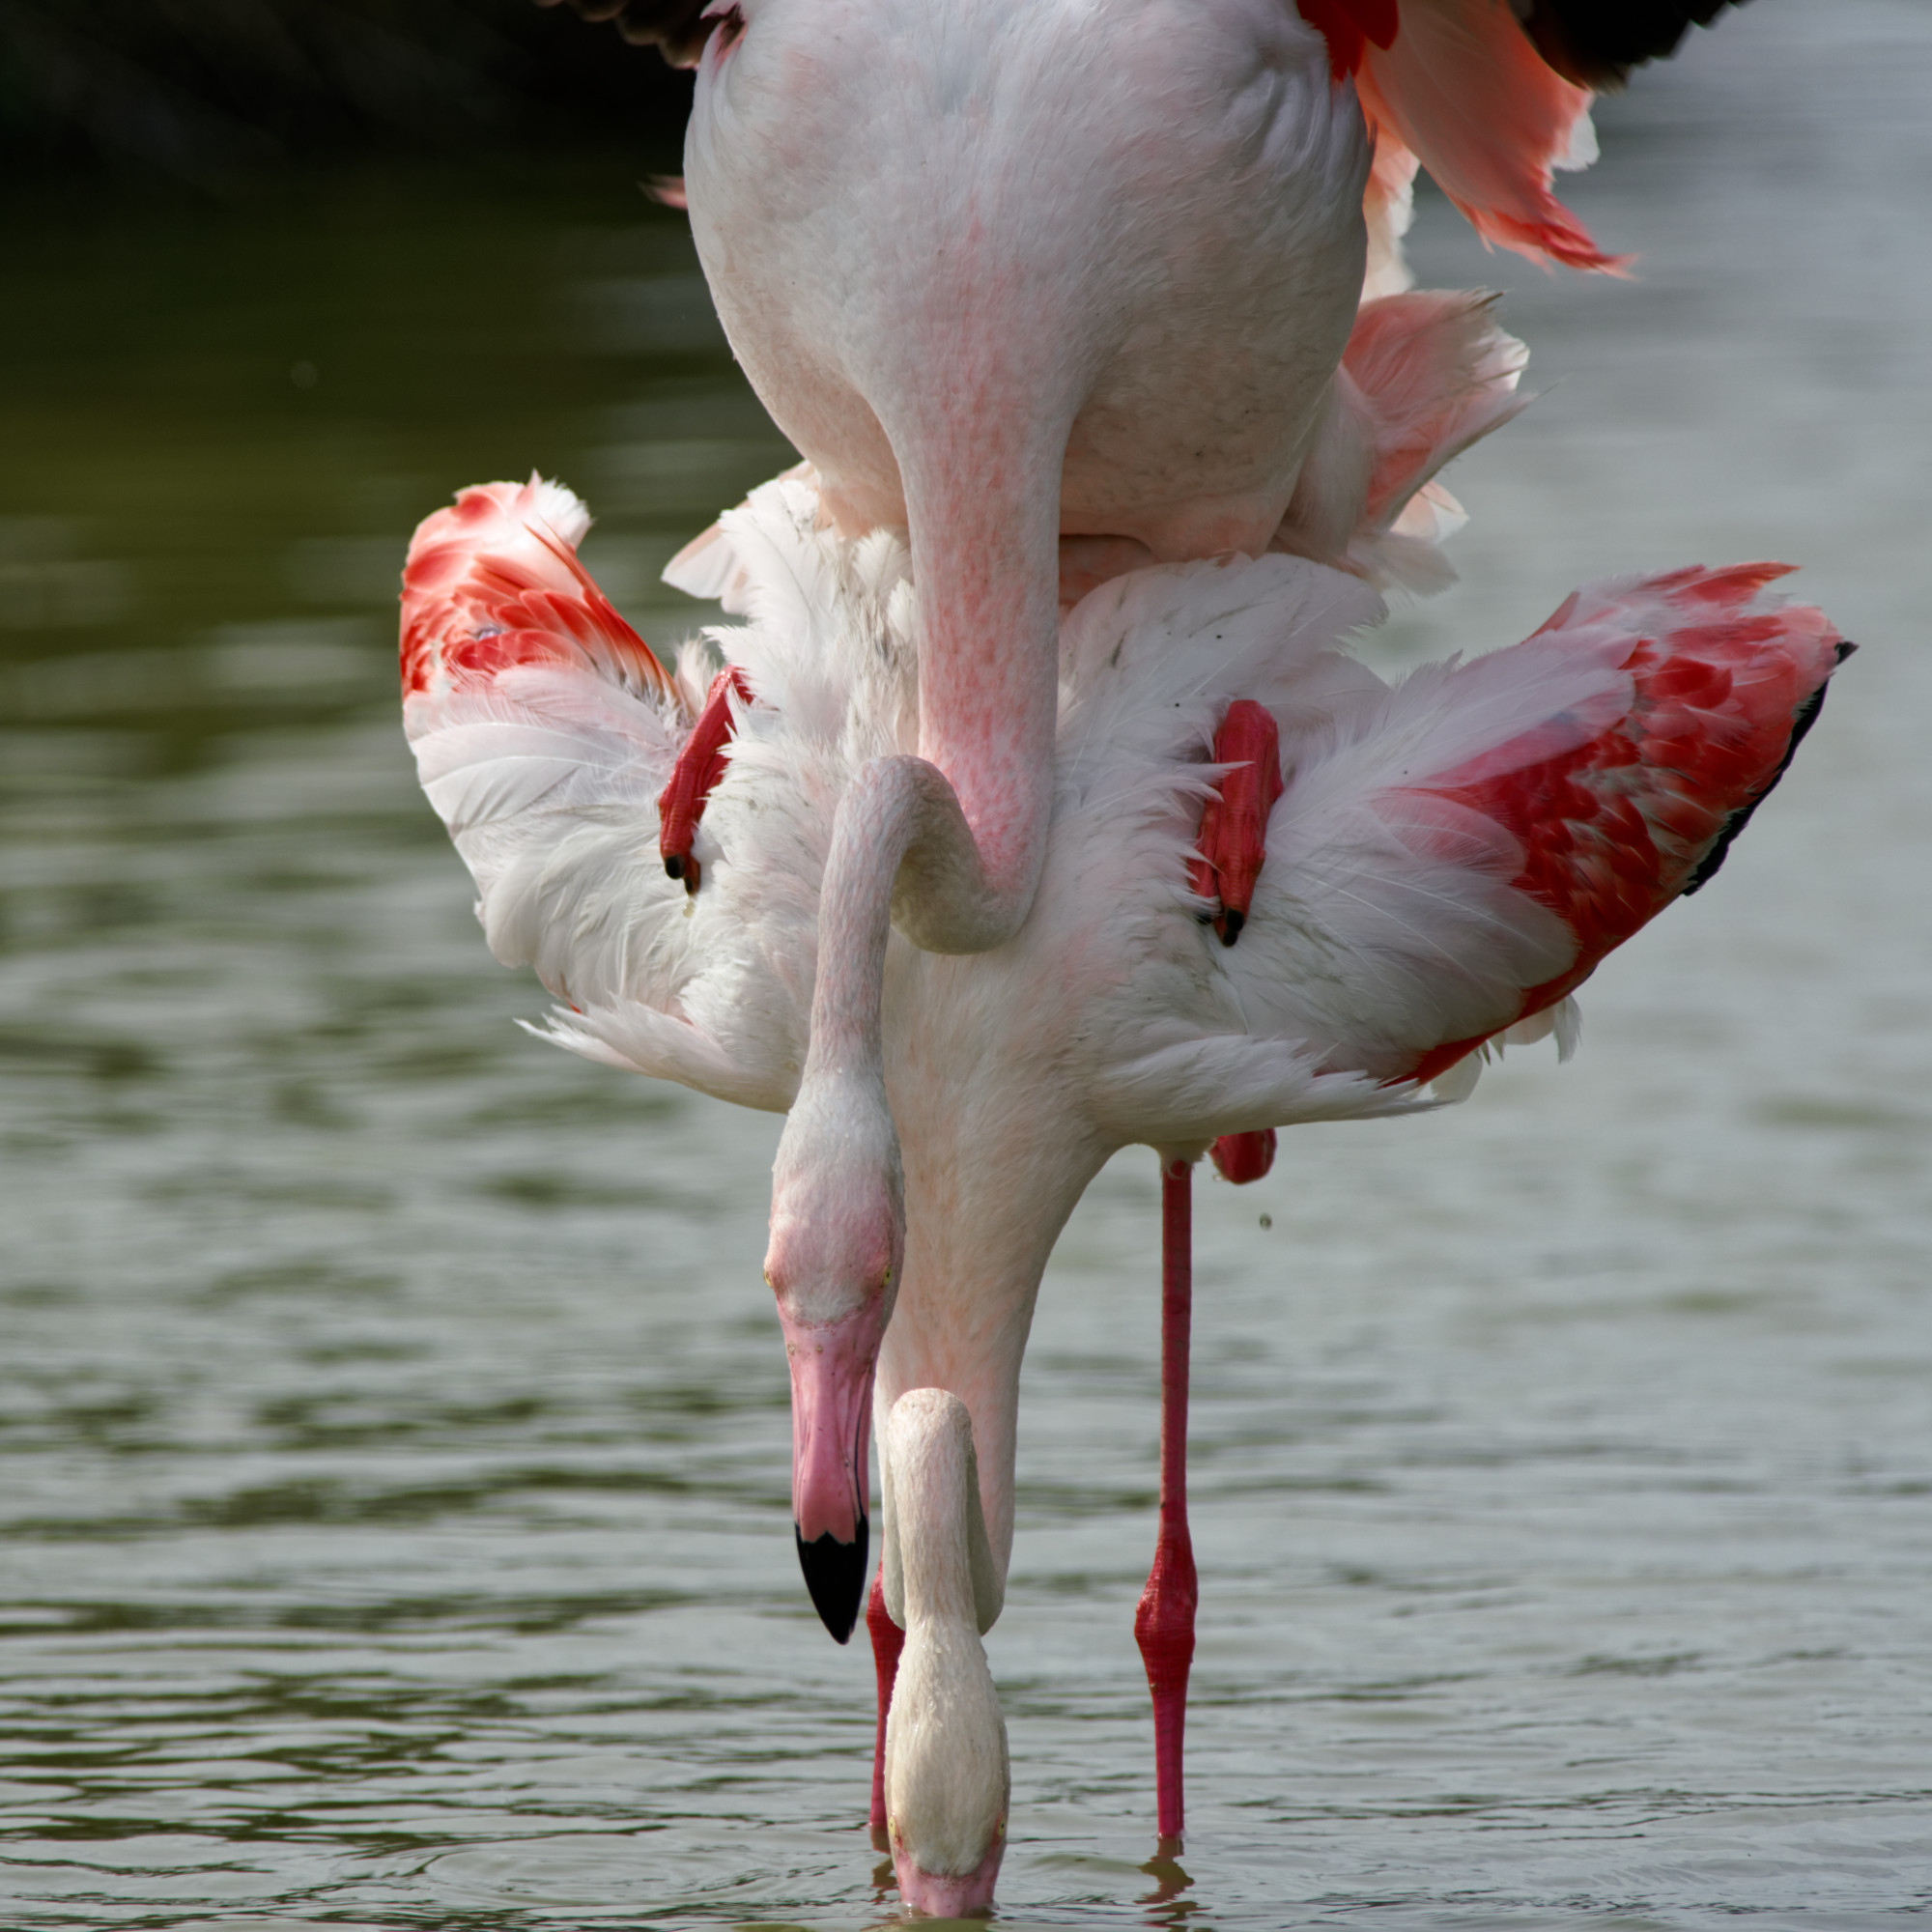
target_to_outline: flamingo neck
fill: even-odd
[[[911,867],[901,884],[896,915],[907,935],[930,952],[979,952],[1012,937],[1026,917],[1042,869],[1051,807],[1058,696],[1060,482],[1068,428],[1051,411],[1019,433],[985,427],[1041,414],[1026,384],[1018,395],[961,399],[949,411],[945,431],[919,439],[904,476],[919,605],[920,754],[946,776],[972,844],[970,867]]]
[[[964,1405],[954,1396],[946,1398],[958,1425],[947,1431],[924,1433],[908,1426],[908,1417],[942,1391],[914,1391],[895,1406],[891,1451],[896,1521],[898,1590],[887,1579],[887,1605],[898,1594],[906,1630],[914,1631],[938,1623],[979,1628],[972,1529],[980,1505],[970,1429]]]
[[[866,1463],[870,1405],[879,1342],[891,1315],[903,1258],[905,1224],[901,1153],[887,1096],[881,1020],[884,968],[895,875],[903,862],[921,861],[931,878],[964,878],[969,915],[978,860],[955,796],[935,768],[904,756],[875,760],[859,774],[838,806],[821,895],[820,949],[808,1059],[776,1158],[765,1275],[776,1295],[790,1367],[794,1430],[793,1505],[801,1563],[815,1605],[835,1639],[844,1642],[856,1622],[864,1588],[867,1537]]]
[[[1013,903],[1017,872],[996,877],[985,866],[957,793],[941,770],[923,758],[901,755],[874,759],[860,771],[838,805],[820,894],[818,962],[811,1013],[810,1041],[800,1093],[834,1079],[861,1080],[885,1108],[881,1011],[886,952],[894,912],[916,906],[917,941],[950,952],[986,950],[1017,924]],[[1044,810],[1024,884],[1029,899],[1044,846]],[[1049,742],[1045,776],[1038,788],[1050,805],[1051,766]]]

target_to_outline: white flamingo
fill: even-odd
[[[920,753],[944,778],[920,812],[949,855],[900,880],[895,918],[921,946],[967,952],[1004,942],[1024,919],[1043,863],[1056,714],[1057,593],[1063,545],[1086,570],[1281,547],[1324,558],[1358,524],[1363,428],[1339,364],[1366,287],[1368,194],[1384,274],[1400,285],[1395,242],[1417,153],[1503,243],[1585,266],[1609,266],[1548,191],[1551,165],[1588,156],[1587,96],[1544,62],[1503,0],[1322,0],[1302,12],[1271,0],[736,0],[703,48],[686,148],[685,192],[700,258],[733,350],[777,422],[816,469],[824,511],[845,532],[902,527],[919,561]],[[1375,183],[1366,103],[1384,139]]]
[[[1550,192],[1551,170],[1594,156],[1584,78],[1663,48],[1719,0],[1649,8],[1635,36],[1565,0],[711,0],[695,21],[685,0],[590,1],[698,65],[681,196],[732,348],[778,422],[816,469],[826,513],[844,531],[904,527],[919,562],[920,752],[945,778],[922,811],[950,856],[900,880],[895,917],[918,944],[949,952],[1000,944],[1024,919],[1043,860],[1055,720],[1056,586],[1065,564],[1092,579],[1135,564],[1279,547],[1325,560],[1357,525],[1365,466],[1360,403],[1339,362],[1360,299],[1406,287],[1399,247],[1418,158],[1487,238],[1544,260],[1613,268]],[[971,838],[937,829],[955,814]]]
[[[933,1501],[909,1535],[923,1549],[984,1534],[974,1584],[980,1624],[997,1614],[1010,1549],[1017,1382],[1034,1299],[1052,1242],[1088,1182],[1119,1146],[1153,1145],[1164,1169],[1165,1302],[1161,1543],[1137,1625],[1154,1694],[1161,1833],[1179,1837],[1180,1730],[1194,1607],[1184,1505],[1185,1207],[1190,1164],[1216,1139],[1300,1122],[1401,1113],[1473,1078],[1484,1041],[1570,1031],[1569,994],[1605,952],[1710,873],[1812,716],[1840,645],[1820,613],[1775,598],[1773,565],[1613,582],[1580,590],[1525,644],[1384,685],[1342,646],[1380,607],[1360,581],[1287,555],[1156,568],[1114,581],[1080,603],[1062,630],[1050,835],[1034,912],[1009,943],[971,958],[918,951],[891,927],[894,879],[935,779],[918,742],[918,609],[902,541],[821,531],[808,486],[769,484],[724,523],[751,621],[715,634],[754,697],[721,680],[735,734],[693,839],[705,889],[692,897],[658,864],[659,799],[689,756],[707,667],[691,648],[668,678],[584,578],[572,554],[588,519],[567,492],[537,483],[474,490],[425,523],[412,545],[404,596],[405,717],[426,789],[476,878],[485,931],[504,963],[531,965],[566,1005],[550,1033],[581,1053],[789,1114],[776,1167],[769,1266],[794,1387],[795,1505],[803,1540],[823,1494],[863,1524],[872,1369],[881,1418],[912,1389],[951,1390],[970,1415],[980,1499],[964,1525]],[[1005,1818],[988,1775],[928,1812],[880,1805],[906,1896],[964,1906],[990,1895],[997,1845],[962,1842],[961,1819]],[[1254,878],[1237,947],[1208,931],[1201,821],[1217,781],[1228,794],[1205,858]],[[882,1427],[887,1552],[908,1547],[899,1495]],[[1236,713],[1265,718],[1236,760],[1208,761]],[[884,1604],[870,1618],[889,1692],[895,1624]],[[929,1674],[896,1723],[911,1725],[935,1693]]]
[[[892,810],[909,816],[890,889],[895,922],[923,949],[970,953],[1006,942],[1024,920],[1043,866],[1052,792],[1059,612],[1121,570],[1162,560],[1276,550],[1344,566],[1377,582],[1405,578],[1454,505],[1417,487],[1445,456],[1508,413],[1520,355],[1464,298],[1408,297],[1399,244],[1418,158],[1492,241],[1574,267],[1614,267],[1550,194],[1551,168],[1590,158],[1589,90],[1564,76],[1657,51],[1713,3],[1648,10],[1647,33],[1620,49],[1591,39],[1605,23],[1567,0],[714,0],[696,20],[682,0],[589,1],[699,62],[683,192],[720,315],[753,385],[809,462],[821,514],[845,533],[903,527],[918,562],[918,753],[929,768]],[[866,1566],[850,1479],[807,1467],[799,1491],[802,1559],[835,1636],[850,1629]],[[691,810],[735,716],[723,690],[701,722],[664,856],[689,883]],[[700,594],[731,595],[729,548],[714,540],[680,558],[677,582]],[[815,1212],[806,1181],[781,1202],[781,1226]]]
[[[895,1497],[881,1573],[880,1614],[904,1640],[893,1646],[895,1681],[882,1700],[874,1776],[905,1904],[938,1917],[955,1917],[988,1903],[1005,1849],[1009,1782],[1006,1731],[980,1637],[999,1614],[1004,1589],[984,1523],[970,1411],[951,1391],[920,1387],[901,1396],[884,1418],[880,1439],[882,1472],[890,1470]]]

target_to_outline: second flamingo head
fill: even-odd
[[[904,1205],[899,1150],[880,1079],[864,1069],[806,1081],[787,1121],[777,1158],[765,1276],[777,1298],[791,1379],[794,1440],[793,1509],[800,1561],[812,1602],[832,1636],[845,1643],[856,1624],[867,1576],[867,1455],[874,1372],[904,1259]]]

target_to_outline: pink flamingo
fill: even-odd
[[[1006,943],[1026,918],[1040,873],[1050,814],[1059,613],[1110,576],[1158,560],[1279,550],[1416,587],[1453,503],[1421,485],[1450,453],[1507,415],[1520,355],[1464,298],[1408,296],[1400,243],[1420,161],[1489,239],[1543,260],[1614,268],[1550,193],[1551,171],[1591,157],[1586,80],[1665,48],[1716,5],[1663,6],[1618,44],[1590,7],[1553,0],[1520,11],[1499,0],[579,0],[699,68],[680,198],[734,350],[777,420],[807,457],[821,514],[844,533],[903,527],[918,559],[918,755],[926,761],[891,887],[894,921],[922,949],[966,954]],[[853,1326],[800,1357],[798,1547],[814,1601],[839,1641],[853,1627],[867,1566],[863,1490],[824,1448],[863,1407],[877,1337]],[[689,834],[736,712],[722,686],[700,721],[667,825],[666,866],[695,888]],[[685,588],[729,596],[733,565],[714,536],[678,560]],[[781,1187],[778,1231],[815,1211],[810,1193]]]
[[[1086,1184],[1117,1147],[1145,1142],[1161,1154],[1165,1248],[1161,1527],[1138,1627],[1154,1700],[1160,1832],[1182,1831],[1181,1739],[1195,1592],[1184,1502],[1188,1174],[1210,1144],[1293,1122],[1399,1113],[1472,1083],[1484,1042],[1575,1033],[1570,994],[1607,952],[1709,875],[1803,735],[1843,647],[1819,612],[1777,600],[1769,564],[1588,585],[1522,645],[1385,685],[1341,646],[1380,606],[1360,581],[1287,555],[1160,567],[1115,580],[1082,601],[1064,624],[1043,887],[1018,934],[975,957],[922,952],[893,930],[898,863],[940,866],[970,838],[954,808],[922,855],[912,841],[943,781],[918,755],[919,610],[902,541],[821,530],[810,487],[781,480],[723,523],[751,621],[715,635],[747,683],[719,693],[735,733],[693,838],[705,888],[692,897],[657,865],[658,807],[706,704],[699,653],[663,673],[575,563],[583,511],[555,485],[489,486],[426,521],[412,548],[404,599],[405,717],[426,790],[474,874],[491,947],[565,1000],[550,1036],[582,1053],[789,1114],[777,1161],[769,1262],[794,1381],[795,1511],[813,1491],[863,1516],[874,1355],[887,1559],[869,1621],[879,1652],[883,1723],[874,1805],[909,1904],[956,1912],[989,1899],[1006,1834],[1005,1754],[963,1626],[997,1616],[1010,1549],[1018,1371],[1046,1254]],[[958,1777],[933,1776],[912,1743],[947,1709],[977,1711]],[[938,1618],[908,1689],[893,1692],[897,1631]],[[916,1404],[899,1430],[902,1398],[937,1388],[964,1407]]]
[[[1053,0],[1023,8],[983,0],[748,0],[725,9],[699,60],[683,185],[698,252],[733,349],[775,419],[816,469],[824,513],[844,532],[902,527],[919,561],[920,753],[945,781],[923,811],[955,814],[969,837],[899,882],[895,918],[922,947],[970,952],[1005,942],[1024,920],[1039,875],[1050,802],[1061,551],[1104,576],[1129,564],[1280,547],[1324,558],[1358,524],[1363,435],[1340,363],[1366,284],[1365,193],[1391,257],[1413,154],[1424,156],[1489,233],[1506,244],[1586,267],[1610,266],[1548,193],[1550,165],[1585,152],[1588,96],[1545,64],[1501,0],[1321,0],[1304,16],[1279,0]],[[1375,184],[1365,102],[1387,138]]]
[[[681,199],[733,349],[776,419],[816,469],[824,511],[845,532],[904,527],[920,565],[920,753],[936,767],[971,838],[899,883],[897,919],[923,947],[972,952],[1004,942],[1026,917],[1043,858],[1055,711],[1056,592],[1065,563],[1094,582],[1131,564],[1279,548],[1327,560],[1357,525],[1366,459],[1358,400],[1339,363],[1361,299],[1406,287],[1399,243],[1418,159],[1492,242],[1577,268],[1614,267],[1550,193],[1551,171],[1591,157],[1585,84],[1669,45],[1716,1],[1651,8],[1637,33],[1573,0],[1045,0],[1022,8],[994,0],[577,0],[698,68]]]
[[[918,562],[919,754],[927,764],[891,892],[895,923],[922,949],[972,953],[1009,941],[1034,902],[1050,820],[1059,613],[1109,576],[1158,561],[1281,550],[1390,582],[1437,512],[1406,458],[1451,453],[1445,420],[1462,412],[1473,437],[1508,412],[1504,374],[1463,298],[1408,296],[1400,243],[1420,161],[1490,240],[1548,262],[1614,269],[1550,191],[1551,170],[1590,158],[1589,91],[1562,73],[1612,57],[1579,30],[1580,7],[1538,8],[1527,31],[1506,0],[1055,0],[1024,8],[984,0],[750,0],[709,9],[719,23],[700,56],[682,193],[722,320],[755,388],[810,466],[822,515],[844,533],[904,528]],[[849,1630],[866,1566],[854,1484],[821,1461],[800,1471],[800,1556],[835,1636]],[[820,1350],[829,1411],[862,1404],[871,1339],[855,1329]],[[702,554],[682,558],[687,588],[728,589]],[[1663,43],[1711,7],[1664,10]],[[812,1210],[804,1194],[781,1202],[783,1223]],[[1387,432],[1397,421],[1418,427],[1413,449]]]

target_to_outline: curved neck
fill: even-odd
[[[801,1096],[822,1079],[841,1075],[878,1083],[883,1106],[882,996],[886,952],[893,914],[913,901],[919,908],[920,942],[943,952],[978,952],[999,944],[1016,925],[1010,895],[986,869],[954,788],[934,765],[923,758],[899,755],[874,759],[861,770],[838,804],[820,893],[818,959]],[[1051,767],[1049,754],[1045,792],[1050,805]],[[1044,854],[1044,822],[1037,842]]]
[[[980,1505],[970,1420],[964,1404],[949,1392],[923,1389],[904,1398],[889,1421],[888,1458],[895,1506],[888,1537],[885,1586],[886,1603],[908,1631],[935,1621],[961,1623],[981,1633],[997,1618],[1002,1593],[993,1576]],[[943,1402],[950,1426],[934,1427],[938,1414],[908,1414],[921,1406],[935,1410]]]
[[[953,1622],[977,1629],[978,1621],[965,1514],[966,1494],[963,1486],[955,1497],[949,1489],[944,1495],[902,1494],[898,1502],[897,1526],[900,1540],[904,1606],[908,1630],[936,1621]]]

